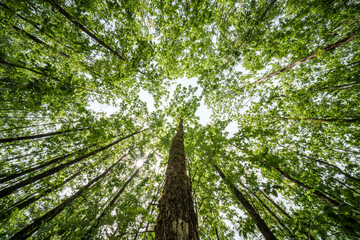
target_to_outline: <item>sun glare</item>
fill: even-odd
[[[146,159],[142,158],[140,159],[138,159],[135,164],[137,168],[141,167],[144,163]]]

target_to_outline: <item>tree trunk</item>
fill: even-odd
[[[44,34],[51,39],[56,42],[64,46],[69,49],[74,50],[74,49],[70,47],[59,41],[53,37],[46,33],[40,28],[38,23],[34,23],[34,21],[30,21],[30,20],[26,18],[21,15],[17,14],[14,10],[2,3],[0,3],[0,5],[9,11],[14,14],[21,19],[33,26],[35,29]]]
[[[312,54],[289,65],[281,69],[263,77],[259,79],[252,83],[248,84],[249,85],[258,84],[256,83],[262,82],[272,77],[288,70],[300,64],[310,60],[314,58],[318,55],[320,54],[320,52],[316,52]],[[328,52],[334,49],[350,42],[354,40],[355,39],[355,35],[351,35],[351,36],[344,38],[333,44],[329,45],[321,50],[321,52]]]
[[[70,130],[60,131],[48,133],[35,135],[29,136],[23,136],[12,138],[0,139],[0,143],[4,143],[18,141],[22,140],[35,139],[47,137],[61,134],[76,131],[82,131],[88,128],[79,128],[81,129],[76,129]]]
[[[261,190],[258,191],[262,194],[264,194],[262,195],[266,197],[265,198],[271,202],[280,212],[288,218],[290,219],[292,217],[284,210],[272,199],[268,196]]]
[[[41,217],[37,218],[34,222],[23,229],[12,237],[11,240],[25,239],[29,237],[36,231],[37,231],[43,222],[46,223],[53,219],[54,218],[60,213],[76,199],[86,190],[90,188],[97,182],[98,182],[108,175],[108,173],[127,155],[125,154],[117,161],[108,168],[100,175],[92,180],[87,184],[70,197],[68,198],[59,205]]]
[[[231,183],[226,177],[222,171],[220,170],[218,166],[214,165],[214,167],[218,173],[224,181],[230,188],[231,190],[249,214],[253,221],[259,229],[263,235],[266,240],[275,240],[277,239],[271,231],[267,225],[256,210],[253,207],[240,191],[236,188],[236,186]]]
[[[262,20],[271,8],[276,2],[278,0],[273,0],[269,5],[264,12],[256,22],[254,23],[252,28],[251,29],[246,35],[244,39],[240,45],[237,49],[240,49],[242,46],[247,40],[252,33],[254,29],[258,22]]]
[[[27,67],[21,66],[13,63],[7,62],[1,59],[0,58],[0,63],[3,64],[13,67],[27,70],[34,73],[41,75],[45,77],[47,77],[54,80],[54,81],[61,82],[63,82],[57,78],[46,74],[33,69],[31,69]]]
[[[313,192],[313,193],[321,198],[327,202],[331,205],[335,207],[337,207],[341,204],[340,203],[333,199],[329,197],[325,194],[314,189],[314,188],[307,185],[295,179],[280,169],[276,167],[273,166],[266,161],[263,162],[269,165],[269,166],[286,178],[300,186],[308,190]]]
[[[356,122],[360,121],[360,118],[346,119],[330,119],[314,118],[301,118],[295,119],[297,118],[292,118],[280,117],[280,119],[287,120],[292,120],[305,121],[322,122],[347,122],[349,123]]]
[[[29,156],[33,155],[35,153],[28,153],[30,154],[26,154],[10,158],[3,160],[2,161],[2,162],[6,162],[15,160],[23,158]]]
[[[0,130],[0,132],[8,131],[17,130],[15,129],[30,128],[42,126],[55,125],[56,125],[61,123],[45,123],[45,124],[29,125],[27,126],[17,127],[5,129]]]
[[[31,183],[39,180],[46,177],[54,174],[67,167],[79,162],[100,152],[105,150],[126,139],[143,131],[138,131],[140,132],[135,132],[129,135],[124,137],[117,140],[112,143],[84,155],[73,160],[48,170],[42,173],[25,180],[13,185],[3,189],[0,192],[0,198],[4,197],[9,195],[18,189],[30,184]]]
[[[344,187],[350,190],[355,193],[360,195],[360,192],[344,183],[339,180],[335,178],[329,178],[332,180],[337,182]]]
[[[3,219],[8,217],[10,212],[14,210],[15,208],[18,210],[20,210],[30,205],[49,193],[64,185],[73,179],[80,175],[81,171],[78,171],[70,177],[63,182],[59,184],[52,188],[49,188],[45,190],[40,194],[36,195],[31,195],[31,196],[21,200],[12,205],[11,208],[5,211],[0,213],[0,219]]]
[[[92,33],[84,26],[77,21],[73,20],[73,18],[69,13],[53,0],[46,0],[53,6],[65,17],[74,25],[79,28],[90,37],[97,42],[102,46],[108,50],[122,61],[126,61],[124,57],[123,57],[115,50],[106,44],[96,36]]]
[[[5,182],[16,178],[24,175],[31,172],[41,169],[54,163],[56,163],[69,157],[70,156],[74,155],[76,152],[74,152],[65,155],[61,157],[54,158],[54,159],[40,165],[33,167],[30,168],[21,172],[12,174],[0,179],[0,183],[4,183]],[[90,148],[96,145],[97,144],[94,144],[92,145],[79,150],[78,152],[80,152]]]
[[[91,234],[99,225],[102,219],[103,218],[107,215],[118,199],[122,193],[128,185],[138,173],[140,170],[140,168],[138,168],[130,177],[121,188],[113,198],[108,205],[103,211],[100,215],[95,221],[94,225],[92,225],[90,229],[87,231],[82,239],[84,240],[89,239],[91,239]]]
[[[259,190],[260,193],[275,206],[280,212],[288,218],[290,219],[292,217],[284,210],[275,202],[261,190]],[[304,232],[302,233],[311,240],[315,240],[316,238],[312,236],[313,235],[308,236],[308,233]]]
[[[14,25],[10,27],[13,29],[13,30],[24,34],[29,38],[37,43],[42,45],[53,50],[55,49],[49,45],[36,37],[22,29],[21,29],[18,27]],[[69,54],[68,56],[66,53],[59,51],[61,52],[57,52],[62,56],[68,58],[69,58]]]
[[[329,163],[321,160],[316,159],[312,157],[310,157],[304,154],[298,153],[294,150],[287,147],[283,146],[279,144],[276,144],[279,146],[284,148],[301,156],[318,163],[331,167],[335,169],[345,176],[346,177],[350,179],[359,183],[360,183],[360,179],[356,178],[349,174],[345,172],[341,169],[335,165]]]
[[[199,239],[197,231],[197,217],[195,213],[192,199],[190,182],[186,172],[185,155],[183,134],[184,136],[182,119],[180,119],[178,130],[173,140],[170,150],[169,157],[164,184],[163,191],[158,204],[159,212],[155,229],[156,240],[197,240]]]

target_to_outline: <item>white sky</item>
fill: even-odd
[[[198,83],[197,85],[197,78],[193,78],[189,79],[184,77],[180,78],[172,84],[169,90],[170,92],[170,100],[173,95],[176,88],[177,84],[180,84],[185,87],[191,86],[194,87],[198,87],[196,94],[196,96],[201,96],[202,89]],[[200,118],[199,123],[203,125],[210,124],[211,120],[212,110],[205,105],[203,100],[201,100],[200,105],[197,110],[195,114],[197,116]],[[111,106],[112,105],[101,104],[95,101],[90,103],[89,106],[90,109],[97,112],[102,112],[109,116],[117,111],[117,107]],[[147,104],[147,107],[150,113],[155,110],[153,97],[147,92],[142,89],[139,93],[140,99]],[[229,133],[229,137],[232,137],[234,133],[238,130],[236,122],[231,122],[226,129]]]

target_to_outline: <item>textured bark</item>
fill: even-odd
[[[43,222],[46,223],[53,219],[55,217],[59,214],[76,199],[86,190],[90,188],[97,182],[98,182],[108,175],[108,173],[127,155],[125,154],[117,161],[108,168],[101,174],[97,177],[92,180],[74,194],[68,198],[59,205],[41,217],[37,218],[34,222],[23,229],[16,234],[10,239],[12,240],[25,239],[27,238],[36,231],[37,231]]]
[[[133,179],[138,173],[140,170],[140,168],[138,168],[130,177],[120,189],[112,199],[100,215],[95,221],[95,222],[87,232],[83,238],[82,238],[83,240],[90,239],[91,239],[91,233],[96,229],[97,229],[102,219],[107,215],[114,205],[118,199],[125,189]]]
[[[249,214],[253,221],[259,229],[263,235],[266,240],[275,240],[277,239],[264,221],[259,214],[245,197],[236,187],[236,186],[229,181],[225,175],[218,166],[214,165],[214,167],[218,173],[224,181],[230,188],[231,190]]]
[[[321,53],[320,52],[316,52],[291,64],[281,69],[263,77],[252,83],[250,84],[256,84],[260,82],[262,82],[272,77],[288,70],[294,67],[312,59],[317,57],[316,56]],[[340,40],[337,42],[326,47],[322,49],[322,52],[328,52],[336,48],[346,44],[354,40],[355,39],[355,35],[352,35],[350,36]]]
[[[192,199],[190,182],[186,172],[185,155],[183,134],[184,136],[182,121],[180,119],[178,130],[173,140],[170,150],[163,191],[158,204],[159,212],[155,229],[156,240],[197,240],[199,239],[197,231],[197,217],[194,210],[194,205]]]
[[[128,138],[141,132],[142,131],[138,132],[135,132],[129,135],[124,137],[117,140],[112,143],[84,155],[73,160],[50,169],[42,173],[32,177],[8,187],[1,190],[0,193],[0,198],[4,197],[9,195],[18,189],[30,184],[41,179],[54,174],[65,168],[70,166],[96,154],[107,149],[124,140]]]
[[[286,173],[282,170],[274,166],[273,166],[266,161],[263,162],[269,165],[269,166],[286,178],[300,186],[308,190],[313,192],[313,193],[321,198],[327,202],[331,205],[335,207],[337,207],[341,204],[335,200],[331,198],[325,194],[319,191],[314,189],[314,188],[303,183],[298,180],[295,179]]]

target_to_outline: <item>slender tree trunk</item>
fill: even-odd
[[[288,218],[290,219],[292,217],[283,209],[275,202],[261,190],[259,190],[260,193],[276,207],[280,212]],[[311,235],[309,237],[307,232],[302,232],[307,238],[308,236],[310,240],[315,240],[316,238]]]
[[[252,33],[255,28],[255,27],[259,21],[261,21],[265,16],[271,8],[276,2],[278,0],[273,0],[269,5],[264,12],[260,17],[253,25],[253,26],[250,30],[246,35],[244,39],[240,45],[237,49],[240,49],[242,46],[247,40]]]
[[[295,179],[286,173],[282,170],[278,168],[273,166],[266,161],[264,161],[264,162],[276,171],[286,178],[300,186],[308,190],[313,192],[313,193],[321,198],[327,202],[331,205],[335,207],[337,207],[341,204],[339,202],[331,198],[325,194],[314,189],[314,188],[303,183],[298,180]]]
[[[82,131],[89,128],[79,128],[81,129],[76,129],[61,131],[54,132],[42,134],[35,135],[29,136],[23,136],[12,138],[0,139],[0,143],[4,143],[18,141],[23,140],[34,139],[43,138],[56,135],[62,134],[70,132],[78,131]]]
[[[54,174],[65,168],[70,166],[96,154],[107,149],[124,140],[128,138],[141,132],[143,131],[138,131],[140,132],[135,132],[129,135],[119,139],[110,144],[107,145],[91,152],[75,159],[66,163],[60,165],[37,175],[29,178],[25,180],[8,187],[1,190],[0,193],[0,198],[7,196],[14,192],[14,191],[41,179]]]
[[[91,234],[99,225],[102,219],[107,215],[114,205],[118,199],[125,189],[137,174],[139,173],[140,169],[139,167],[130,177],[120,189],[100,215],[95,221],[95,222],[85,234],[83,238],[82,238],[83,240],[90,239],[91,239]]]
[[[13,67],[17,68],[24,69],[42,76],[47,77],[57,82],[59,82],[64,83],[64,82],[56,77],[38,71],[27,67],[22,66],[12,63],[5,61],[1,59],[0,58],[0,63],[3,64]],[[99,93],[99,92],[91,90],[92,89],[88,89],[81,87],[75,86],[74,88],[80,89],[91,92]]]
[[[54,48],[49,45],[36,37],[22,29],[21,29],[18,27],[13,25],[13,26],[10,27],[13,29],[13,30],[24,34],[29,38],[35,42],[44,46],[50,49],[54,50]],[[57,52],[62,56],[68,58],[69,58],[69,55],[65,54],[66,53],[59,51],[61,52]]]
[[[316,56],[320,54],[320,52],[316,52],[291,64],[281,69],[263,77],[259,79],[254,82],[249,84],[250,85],[256,84],[260,82],[266,81],[268,79],[272,77],[288,70],[300,64],[310,60],[314,58],[316,58]],[[355,39],[355,35],[351,35],[351,36],[344,38],[333,44],[326,46],[328,47],[323,48],[321,52],[328,52],[336,48],[346,44],[354,40]]]
[[[292,231],[283,223],[282,222],[278,216],[264,203],[262,199],[253,192],[250,193],[261,203],[261,204],[271,215],[290,235],[292,235]],[[303,233],[307,238],[308,236],[310,240],[315,240],[315,239],[312,235],[307,233]],[[286,213],[286,217],[291,218],[286,212],[275,203],[274,205],[279,209],[285,213]],[[240,184],[250,192],[250,191],[245,185],[240,182],[242,181],[238,181]],[[267,199],[269,199],[271,198],[269,198],[260,190]],[[271,199],[271,203],[274,203],[272,199]]]
[[[335,169],[340,173],[351,180],[355,181],[359,183],[360,183],[360,179],[356,178],[345,172],[335,165],[329,163],[321,160],[316,159],[300,153],[298,153],[292,149],[289,148],[281,145],[279,144],[277,144],[277,145],[297,154],[308,159],[313,161],[324,165],[327,166],[331,167]]]
[[[58,184],[54,187],[53,188],[49,188],[45,190],[40,194],[36,195],[31,195],[31,196],[21,200],[12,205],[11,208],[5,211],[0,213],[0,219],[3,219],[8,217],[12,210],[13,211],[15,209],[20,210],[31,205],[31,204],[35,202],[44,196],[45,196],[50,193],[69,182],[73,179],[80,175],[81,171],[78,171],[78,172],[74,174],[70,177],[60,184]]]
[[[54,81],[61,82],[63,82],[57,78],[46,74],[33,69],[31,69],[27,67],[22,66],[12,63],[5,61],[1,59],[0,58],[0,63],[3,64],[13,67],[17,68],[24,69],[42,76],[47,77],[54,80]]]
[[[118,161],[117,161],[108,168],[101,174],[97,177],[92,180],[87,184],[70,197],[68,198],[59,205],[41,217],[37,218],[34,222],[23,229],[16,234],[10,239],[12,240],[25,239],[29,237],[36,231],[37,231],[43,222],[46,223],[53,219],[55,217],[64,210],[64,208],[70,205],[76,199],[86,190],[90,188],[97,182],[101,181],[126,155],[125,153]]]
[[[69,13],[53,0],[47,0],[47,2],[48,2],[53,6],[65,17],[74,25],[80,29],[85,33],[91,38],[97,42],[102,46],[108,50],[122,61],[126,61],[124,57],[123,57],[115,50],[105,43],[92,33],[84,26],[77,21],[73,20],[73,18]]]
[[[254,208],[245,197],[236,187],[236,186],[229,181],[224,174],[219,168],[218,166],[214,165],[214,167],[218,173],[224,181],[230,188],[231,190],[249,214],[253,221],[259,229],[263,235],[266,240],[275,240],[277,239],[271,231],[265,222]]]
[[[15,173],[5,177],[5,178],[0,179],[0,183],[2,183],[16,178],[22,176],[26,174],[43,168],[52,164],[56,163],[69,157],[70,156],[71,156],[78,152],[81,152],[94,146],[96,146],[96,144],[94,144],[92,145],[84,148],[72,153],[67,154],[63,156],[55,158],[45,163],[28,169],[18,173]]]
[[[360,196],[360,192],[351,187],[339,180],[335,178],[329,178],[337,182],[341,185],[355,193],[359,194]]]
[[[2,161],[5,162],[6,162],[15,160],[23,158],[34,154],[35,153],[28,153],[30,154],[26,154],[11,158],[9,158]]]
[[[17,130],[15,129],[30,128],[44,126],[54,125],[61,124],[59,123],[46,123],[44,124],[30,125],[19,127],[9,128],[0,130],[0,132],[8,131]]]
[[[288,218],[290,219],[292,217],[283,209],[272,199],[268,196],[261,190],[258,191],[269,201],[284,215]]]
[[[316,89],[310,91],[313,92],[319,92],[325,90],[329,90],[336,89],[334,90],[341,89],[339,90],[347,89],[352,86],[359,84],[360,84],[360,82],[356,82],[354,83],[344,84],[342,85],[332,86]]]
[[[74,49],[68,46],[67,46],[63,43],[59,41],[53,37],[46,33],[41,29],[40,28],[38,23],[34,23],[34,21],[30,21],[30,20],[18,14],[16,14],[16,12],[9,7],[2,3],[0,3],[0,7],[1,6],[17,16],[18,17],[31,25],[40,32],[44,34],[51,39],[56,42],[64,46],[69,49],[74,50]]]
[[[295,119],[297,118],[292,118],[280,117],[280,119],[287,120],[293,120],[304,121],[321,122],[350,122],[348,123],[356,122],[360,121],[360,118],[348,119],[330,119],[314,118],[301,118]]]
[[[178,130],[173,140],[170,150],[168,164],[165,176],[165,180],[162,194],[160,198],[158,206],[159,210],[159,214],[157,218],[157,223],[155,229],[156,240],[197,240],[199,239],[197,231],[197,217],[195,213],[192,199],[190,182],[186,172],[185,154],[184,147],[184,142],[183,135],[184,137],[182,119],[180,119]]]

